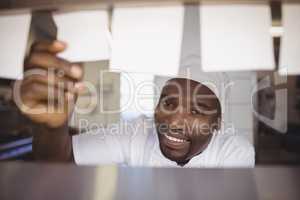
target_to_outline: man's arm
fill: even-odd
[[[68,127],[64,126],[56,128],[50,128],[43,125],[40,125],[35,128],[35,132],[33,140],[33,152],[35,160],[42,161],[65,162],[74,162],[74,159],[72,151],[72,137],[69,133]]]
[[[72,139],[67,126],[69,117],[72,112],[75,103],[76,97],[84,87],[81,81],[83,74],[82,67],[77,64],[71,63],[56,56],[57,53],[61,52],[66,48],[66,44],[56,41],[52,42],[41,42],[34,44],[28,57],[26,58],[24,66],[25,71],[24,80],[15,82],[14,89],[14,101],[24,115],[28,117],[34,124],[33,149],[33,153],[36,160],[43,161],[59,162],[63,161],[65,162],[73,160],[72,147]]]

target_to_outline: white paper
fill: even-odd
[[[174,5],[172,6],[148,7],[122,8],[115,8],[113,17],[112,30],[113,35],[112,48],[112,56],[110,64],[110,68],[114,70],[122,70],[128,72],[135,72],[156,74],[163,75],[174,75],[178,73],[180,57],[184,11],[183,5]]]
[[[108,15],[106,11],[98,10],[92,10],[88,11],[61,12],[54,12],[53,17],[58,29],[57,35],[57,39],[63,41],[67,43],[68,47],[65,51],[59,54],[59,56],[72,62],[94,61],[101,60],[105,60],[109,59],[110,55],[110,51],[108,25]]]
[[[280,60],[279,73],[282,75],[293,75],[300,74],[300,4],[283,4],[282,10],[283,16],[283,31],[284,29],[282,40],[280,54]]]
[[[273,45],[270,32],[271,22],[271,16],[269,6],[264,4],[258,5],[215,5],[200,5],[200,25],[202,66],[204,71],[210,72],[217,71],[250,70],[270,70],[275,68],[273,53]]]
[[[13,79],[23,79],[23,66],[27,43],[30,25],[31,17],[31,13],[21,13],[23,14],[18,14],[0,15],[0,37],[1,41],[0,50],[0,77],[4,78]]]

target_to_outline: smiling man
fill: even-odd
[[[231,131],[224,131],[222,127],[222,111],[219,88],[212,84],[214,77],[206,75],[201,76],[194,72],[196,78],[186,78],[186,76],[167,79],[163,86],[153,119],[142,116],[130,122],[124,121],[104,128],[100,127],[81,135],[71,136],[68,130],[68,120],[77,96],[82,89],[82,80],[83,70],[79,65],[73,64],[56,56],[56,53],[63,51],[66,47],[64,43],[56,41],[52,43],[44,42],[35,44],[25,63],[25,70],[38,69],[43,74],[26,76],[21,83],[20,91],[15,89],[14,94],[20,94],[21,98],[15,100],[21,111],[36,125],[33,143],[34,158],[41,161],[74,161],[78,164],[123,164],[131,166],[208,167],[254,167],[254,151],[252,146],[247,140]],[[44,109],[45,112],[35,113],[35,109]],[[49,79],[50,71],[55,73],[53,79]],[[50,88],[55,95],[49,95]],[[58,101],[62,98],[59,94],[64,95],[63,101]],[[59,111],[58,107],[63,108],[63,112]],[[64,71],[63,76],[59,72]]]
[[[185,164],[191,159],[204,151],[210,143],[213,133],[219,129],[219,120],[221,117],[221,108],[219,100],[209,88],[202,84],[193,80],[182,78],[174,78],[167,82],[162,91],[160,100],[155,112],[155,122],[159,140],[160,142],[160,148],[164,156],[171,160],[172,160],[183,166]]]

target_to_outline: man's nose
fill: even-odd
[[[172,115],[169,122],[171,130],[172,129],[179,129],[177,130],[182,129],[183,131],[184,127],[184,123],[188,116],[187,116],[186,112],[184,112],[180,111],[182,112],[177,112]]]

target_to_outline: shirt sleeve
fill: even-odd
[[[81,165],[87,165],[110,164],[125,164],[129,154],[130,146],[130,141],[131,137],[124,131],[122,123],[114,125],[118,127],[100,128],[96,130],[90,131],[84,134],[80,134],[72,137],[73,152],[75,163]]]
[[[242,137],[235,137],[231,143],[230,146],[225,153],[223,164],[224,167],[235,168],[253,168],[255,165],[255,153],[253,145],[244,138]]]

